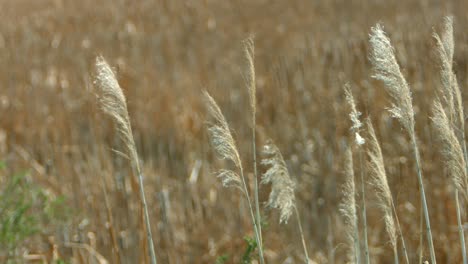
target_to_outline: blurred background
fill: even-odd
[[[144,168],[146,191],[159,263],[214,263],[226,257],[225,263],[239,263],[247,247],[244,237],[253,235],[247,205],[237,190],[223,188],[214,171],[231,165],[215,158],[206,132],[207,118],[201,92],[205,88],[217,100],[233,131],[247,173],[252,180],[251,126],[248,95],[242,76],[246,66],[241,41],[254,33],[257,94],[257,149],[271,138],[281,150],[297,187],[296,196],[311,259],[317,263],[345,263],[346,249],[343,221],[337,210],[342,194],[344,150],[351,140],[349,112],[344,99],[343,85],[349,81],[362,115],[371,117],[382,145],[388,176],[412,262],[416,263],[418,258],[420,207],[417,180],[408,137],[386,110],[390,103],[381,83],[371,79],[368,35],[372,26],[380,22],[391,39],[403,73],[411,87],[416,115],[416,132],[419,140],[436,252],[439,263],[460,263],[461,259],[452,189],[440,158],[439,147],[429,120],[436,87],[440,86],[439,65],[434,53],[433,30],[440,32],[444,15],[454,15],[455,54],[454,67],[462,91],[466,95],[468,64],[467,1],[383,1],[379,0],[281,1],[253,0],[216,1],[84,0],[0,0],[0,225],[0,261],[45,261],[60,260],[64,263],[95,263],[96,255],[112,263],[147,263],[145,238],[137,183],[127,160],[114,152],[123,148],[112,123],[99,109],[93,84],[95,56],[103,55],[115,71],[126,96],[138,151]],[[295,220],[279,225],[279,214],[262,206],[265,219],[264,238],[266,263],[303,263],[301,241]],[[392,253],[380,210],[374,202],[373,188],[368,187],[368,226],[371,260],[375,263],[392,263]],[[270,186],[262,186],[259,194],[263,205],[267,201]],[[356,164],[356,176],[362,168]]]

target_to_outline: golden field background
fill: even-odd
[[[468,36],[466,30],[468,19],[468,3],[464,1],[270,1],[262,0],[240,1],[132,1],[0,0],[0,160],[8,165],[0,173],[0,187],[15,171],[28,170],[27,179],[41,186],[52,196],[64,196],[71,212],[67,220],[46,225],[38,234],[21,245],[18,251],[45,255],[49,261],[58,253],[62,259],[91,264],[87,251],[68,246],[70,242],[91,247],[111,263],[118,262],[112,247],[111,228],[115,231],[123,263],[147,263],[137,184],[127,161],[111,150],[122,148],[111,121],[99,110],[93,86],[95,56],[102,54],[114,68],[127,98],[133,129],[145,175],[145,189],[149,204],[156,250],[160,263],[214,263],[217,257],[228,254],[228,263],[238,263],[245,248],[244,236],[253,234],[246,204],[237,190],[223,188],[213,172],[228,165],[214,157],[206,131],[206,115],[200,91],[207,89],[218,102],[233,130],[247,173],[252,173],[250,130],[249,100],[242,76],[245,66],[241,42],[251,33],[255,34],[255,60],[257,84],[257,145],[261,147],[271,137],[281,150],[297,187],[296,197],[311,258],[318,263],[344,263],[346,250],[343,222],[338,212],[343,180],[344,151],[350,139],[350,123],[342,87],[349,81],[363,116],[371,116],[383,149],[389,180],[408,245],[411,261],[417,263],[419,238],[420,208],[417,180],[407,135],[385,109],[390,103],[381,83],[371,79],[368,36],[371,27],[381,21],[393,43],[400,66],[412,89],[418,139],[421,152],[435,247],[439,263],[461,263],[461,259],[452,189],[440,158],[439,145],[429,120],[436,87],[440,85],[438,62],[434,55],[433,30],[439,30],[444,16],[452,14],[455,20],[455,71],[464,96],[468,85]],[[277,213],[266,208],[262,211],[269,225],[264,230],[266,263],[302,263],[301,241],[294,220],[280,226]],[[392,263],[391,252],[381,215],[370,186],[367,191],[370,254],[373,263]],[[260,192],[261,201],[268,200],[269,186],[262,186]],[[109,222],[108,209],[114,219]]]

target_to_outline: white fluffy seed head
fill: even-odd
[[[371,49],[371,60],[375,73],[373,77],[383,82],[387,91],[393,100],[392,106],[389,110],[392,116],[398,120],[407,131],[408,133],[413,134],[414,132],[414,112],[412,104],[412,99],[411,92],[407,83],[401,72],[394,53],[394,50],[389,39],[386,35],[381,25],[378,24],[371,29],[370,39]]]
[[[344,88],[346,100],[351,110],[349,115],[352,122],[352,125],[351,130],[355,135],[355,143],[359,146],[363,145],[365,143],[365,139],[360,135],[360,130],[363,125],[360,120],[361,112],[357,111],[357,110],[354,98],[352,94],[351,89],[349,84],[346,84]]]
[[[220,158],[229,160],[233,162],[237,168],[240,168],[241,164],[240,158],[234,139],[232,135],[228,124],[225,118],[215,100],[205,90],[204,95],[208,112],[211,116],[213,120],[208,129],[210,136],[211,141],[214,148]]]
[[[255,115],[256,109],[256,90],[255,69],[254,60],[255,54],[255,50],[253,34],[246,39],[243,42],[245,57],[247,61],[247,71],[244,77],[246,84],[248,88],[250,103],[253,115]]]
[[[467,196],[468,178],[466,172],[466,162],[464,159],[464,155],[463,150],[451,125],[448,117],[444,110],[440,100],[435,100],[433,108],[433,115],[432,120],[434,127],[441,142],[442,146],[441,150],[447,170],[450,175],[455,188],[459,190],[460,193]]]
[[[213,120],[210,124],[208,130],[211,142],[219,158],[229,160],[233,162],[237,169],[241,169],[241,160],[234,140],[227,122],[215,100],[205,90],[204,95],[208,112],[211,116]],[[241,186],[241,179],[238,174],[231,170],[222,170],[217,174],[225,187],[232,186],[240,188]]]
[[[111,117],[114,121],[121,137],[127,150],[127,155],[137,166],[139,169],[137,153],[133,138],[131,126],[127,108],[126,99],[114,73],[108,64],[102,56],[96,57],[96,71],[95,86],[98,90],[98,97],[102,110]]]
[[[452,125],[456,127],[460,130],[464,130],[465,121],[464,116],[463,102],[460,88],[459,87],[456,76],[453,70],[454,38],[453,40],[453,17],[446,17],[444,21],[444,29],[440,37],[437,33],[433,32],[433,36],[436,42],[436,53],[440,61],[440,71],[442,87],[439,90],[439,94],[442,100],[443,105]],[[459,141],[462,141],[462,136],[459,136]]]
[[[389,236],[391,245],[396,248],[397,237],[392,209],[393,205],[393,200],[386,174],[382,152],[370,119],[367,119],[367,123],[369,138],[368,151],[367,151],[369,159],[368,166],[371,177],[371,183],[375,188],[379,206],[382,210],[384,214],[384,221],[386,226],[386,230]]]
[[[281,153],[277,146],[270,142],[269,142],[264,146],[263,153],[265,157],[260,163],[269,167],[265,173],[263,174],[261,183],[264,184],[272,183],[272,188],[267,205],[272,208],[276,208],[280,210],[280,223],[286,223],[294,210],[295,202],[295,194],[294,196],[295,184],[291,179],[285,162]]]

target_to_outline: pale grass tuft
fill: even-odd
[[[242,182],[240,177],[238,174],[231,170],[221,169],[218,173],[217,178],[218,176],[221,180],[224,187],[234,187],[238,188],[242,190],[241,185],[242,187]]]
[[[442,143],[442,147],[441,151],[448,171],[451,176],[453,184],[462,194],[466,196],[466,192],[468,185],[466,170],[466,163],[465,163],[463,150],[450,124],[450,120],[444,110],[440,100],[435,100],[433,107],[433,116],[432,118],[433,124]]]
[[[233,138],[228,124],[226,120],[219,107],[213,98],[205,90],[204,94],[208,111],[214,120],[208,129],[213,147],[217,153],[220,158],[232,161],[237,168],[241,168],[241,162],[239,153],[236,146],[234,138]]]
[[[369,159],[368,166],[372,175],[371,178],[372,185],[376,188],[377,192],[376,192],[379,204],[384,214],[384,219],[386,227],[386,230],[389,236],[391,245],[396,249],[397,245],[397,235],[392,210],[393,204],[393,200],[386,174],[384,165],[384,161],[380,145],[378,141],[373,127],[369,118],[367,121],[369,136],[368,153]]]
[[[453,54],[454,50],[453,27],[453,17],[446,17],[444,23],[444,30],[441,38],[437,33],[433,33],[433,36],[436,42],[436,52],[440,60],[442,89],[441,90],[441,97],[443,100],[444,105],[447,109],[446,113],[450,120],[452,125],[463,129],[465,121],[463,112],[463,102],[460,88],[459,87],[456,76],[453,71]],[[462,137],[459,135],[459,141],[462,141]],[[462,133],[462,131],[458,131],[458,133]]]
[[[389,39],[379,24],[378,24],[371,29],[370,39],[371,49],[371,59],[375,72],[373,77],[383,82],[387,91],[393,100],[391,109],[389,110],[393,117],[400,121],[402,126],[407,132],[410,138],[416,163],[416,168],[421,197],[421,204],[426,225],[427,240],[429,245],[430,254],[432,263],[436,264],[436,259],[432,236],[429,213],[426,198],[423,179],[421,160],[416,137],[414,115],[411,92],[407,83],[401,72],[395,56],[394,51]],[[422,233],[422,224],[421,226],[421,235]]]
[[[352,152],[350,148],[347,148],[345,155],[345,170],[344,170],[346,179],[343,188],[343,199],[339,206],[339,210],[344,218],[346,235],[347,237],[350,249],[348,252],[348,260],[352,263],[359,263],[359,241],[358,220],[356,206],[356,202],[355,198],[356,192],[354,178],[354,174]]]
[[[98,97],[102,110],[114,120],[120,136],[123,141],[127,151],[127,153],[125,153],[131,161],[137,163],[135,167],[139,167],[139,161],[134,141],[129,117],[127,108],[126,99],[113,71],[101,55],[96,60],[96,69],[97,73],[95,81],[95,85],[99,90]]]
[[[365,140],[360,134],[361,127],[363,126],[362,122],[360,120],[362,113],[358,111],[357,110],[354,98],[352,94],[350,85],[346,84],[344,88],[346,100],[349,106],[351,111],[349,115],[352,122],[352,125],[351,130],[355,135],[355,143],[359,146],[364,144]]]
[[[394,50],[389,39],[383,30],[381,25],[378,24],[371,29],[370,39],[371,49],[371,61],[375,71],[374,78],[382,81],[393,100],[392,106],[389,110],[393,117],[400,121],[403,127],[411,134],[414,129],[414,112],[412,104],[412,99],[411,92],[407,83],[401,72],[394,53]]]
[[[277,146],[270,142],[268,142],[264,147],[263,153],[268,157],[262,159],[261,164],[269,166],[268,170],[263,175],[261,183],[264,184],[272,183],[272,189],[270,193],[268,204],[269,207],[280,209],[280,223],[286,223],[293,212],[295,205],[295,195],[294,197],[295,184],[291,179],[285,162],[281,153]]]
[[[144,180],[133,136],[125,97],[121,88],[112,70],[103,57],[99,56],[96,60],[96,65],[97,75],[95,80],[95,84],[99,90],[99,101],[104,112],[111,116],[116,124],[119,134],[122,139],[127,150],[127,154],[130,159],[138,177],[141,206],[143,207],[147,246],[149,248],[149,252],[152,264],[156,264],[157,262],[150,221],[148,207],[146,201],[144,190]]]
[[[247,61],[247,72],[244,76],[245,81],[248,88],[250,103],[253,115],[255,115],[256,111],[256,90],[255,69],[254,60],[255,54],[255,50],[253,34],[243,41],[244,51],[245,57]]]
[[[452,16],[448,16],[444,18],[444,29],[442,35],[444,49],[450,62],[450,64],[453,64],[454,47],[453,28],[453,18]]]

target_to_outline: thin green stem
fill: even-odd
[[[401,241],[402,245],[403,252],[405,259],[406,264],[409,264],[409,260],[408,256],[407,251],[405,240],[402,232],[399,220],[394,203],[392,198],[392,206],[393,212],[395,216],[396,224],[397,222],[397,227]]]
[[[423,263],[423,245],[424,242],[423,237],[423,229],[424,223],[423,219],[424,219],[423,213],[423,209],[421,204],[420,211],[420,222],[419,239],[419,258],[418,263]],[[422,205],[422,202],[421,203]]]
[[[426,198],[423,180],[421,164],[419,151],[417,147],[416,138],[415,139],[414,128],[411,134],[410,132],[411,142],[412,140],[413,149],[416,161],[417,173],[420,190],[422,207],[425,220],[426,228],[426,234],[430,252],[431,262],[432,264],[436,264],[436,260],[434,248],[431,228],[429,215]]]
[[[309,257],[305,240],[304,235],[300,218],[298,210],[296,206],[294,206],[296,216],[300,233],[303,247],[304,252],[305,256],[305,263],[308,264],[309,262]]]
[[[144,212],[144,219],[146,228],[146,232],[151,261],[152,264],[157,264],[156,254],[155,252],[153,239],[148,208],[145,196],[144,189],[144,185],[143,180],[144,178],[142,173],[140,167],[138,160],[135,161],[135,164],[138,176],[140,195],[140,197]]]
[[[259,202],[259,190],[258,177],[257,168],[256,147],[256,130],[255,132],[256,124],[256,116],[254,110],[252,110],[253,112],[253,116],[252,137],[252,145],[253,159],[254,177],[255,179],[254,184],[254,197],[255,201],[256,217],[259,235],[259,243],[260,241],[259,247],[263,247],[262,231],[261,226],[261,218]]]
[[[261,242],[259,232],[259,230],[257,226],[257,222],[255,217],[253,208],[249,193],[245,179],[242,167],[239,167],[244,190],[244,194],[246,195],[247,203],[248,201],[249,210],[254,229],[256,241],[257,243],[259,254],[260,264],[264,264],[263,248],[261,246]]]
[[[399,259],[398,252],[396,244],[393,248],[394,259],[394,263],[397,264],[399,264]]]

